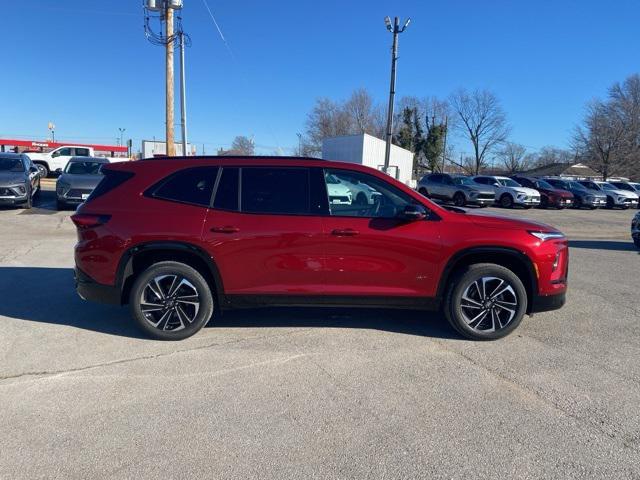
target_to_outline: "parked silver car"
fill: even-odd
[[[636,182],[613,181],[609,181],[612,185],[619,189],[624,190],[635,193],[640,196],[640,183]],[[640,201],[638,204],[638,208],[640,208]]]
[[[615,186],[608,182],[589,180],[581,181],[579,183],[588,188],[597,190],[606,195],[607,199],[607,208],[614,208],[616,207],[624,209],[630,208],[637,208],[639,198],[638,194],[629,191],[616,188]]]
[[[471,204],[485,207],[494,203],[495,199],[495,193],[494,189],[485,187],[476,183],[468,177],[461,175],[457,175],[433,173],[422,177],[418,183],[417,190],[422,194],[431,198],[448,201],[452,201],[455,205],[460,207]]]
[[[96,157],[72,157],[68,162],[64,170],[58,172],[60,175],[57,180],[56,184],[57,206],[58,210],[65,209],[72,205],[77,205],[85,201],[89,196],[93,190],[103,178],[101,171],[102,166],[109,163],[109,159]]]
[[[13,205],[28,209],[32,208],[33,199],[40,191],[40,175],[39,170],[26,155],[14,153],[0,153],[0,205]]]

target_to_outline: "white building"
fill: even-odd
[[[365,133],[356,135],[333,137],[324,139],[322,146],[322,159],[333,160],[355,163],[382,170],[384,165],[386,142],[380,139]],[[414,153],[395,145],[391,145],[390,159],[388,173],[395,178],[408,185],[415,186],[415,181],[412,181],[413,159]]]

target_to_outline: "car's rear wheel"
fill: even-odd
[[[27,190],[27,201],[20,206],[24,209],[31,209],[33,205],[33,198],[31,188],[30,186]]]
[[[474,264],[459,273],[451,284],[445,299],[444,309],[446,318],[455,330],[464,336],[476,340],[492,340],[504,337],[518,327],[527,309],[527,295],[523,283],[510,269],[494,264]]]
[[[35,166],[39,169],[41,177],[42,178],[47,178],[50,172],[46,165],[41,163],[35,163]]]
[[[460,207],[464,207],[466,203],[466,199],[464,194],[460,192],[458,192],[454,195],[453,200],[453,202],[455,206]]]
[[[133,317],[143,331],[153,338],[163,340],[180,340],[192,336],[207,324],[213,314],[214,304],[211,288],[203,276],[195,269],[186,264],[170,261],[164,261],[152,265],[139,275],[132,286],[129,302]]]
[[[513,198],[508,194],[504,194],[500,199],[500,203],[503,208],[512,208],[513,206]]]

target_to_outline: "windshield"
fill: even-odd
[[[632,183],[628,184],[631,185],[634,190],[639,191],[640,191],[640,183]]]
[[[537,180],[536,182],[536,186],[540,188],[547,189],[553,189],[553,186],[551,185],[547,182],[543,180]]]
[[[452,177],[452,180],[455,185],[472,185],[477,186],[477,183],[467,177]]]
[[[521,185],[514,181],[514,180],[506,178],[498,178],[497,180],[501,185],[509,187],[520,187]]]
[[[609,183],[601,183],[603,184],[599,184],[606,190],[617,190],[618,188],[613,185]]]
[[[66,166],[64,172],[68,174],[91,175],[101,175],[100,167],[104,164],[100,162],[82,161],[84,162],[69,162]]]
[[[585,188],[582,184],[575,182],[569,182],[570,188],[580,190],[586,190],[586,186]]]
[[[0,157],[0,171],[20,172],[24,172],[24,164],[20,158],[4,158]]]

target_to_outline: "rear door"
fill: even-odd
[[[212,207],[207,214],[203,231],[203,241],[219,269],[227,295],[321,295],[323,286],[322,223],[323,206],[317,199],[319,190],[323,185],[318,171],[314,176],[314,169],[305,167],[264,167],[260,166],[240,167],[227,166],[222,169],[218,178]]]
[[[349,184],[364,185],[377,192],[374,202],[366,205],[356,204],[329,204],[329,215],[324,218],[324,235],[326,266],[326,296],[373,297],[378,301],[385,296],[422,298],[434,296],[437,285],[436,268],[440,255],[439,222],[430,220],[408,222],[397,217],[407,204],[418,203],[413,198],[382,179],[365,173],[338,169],[324,169],[325,176],[336,176],[349,179]]]

